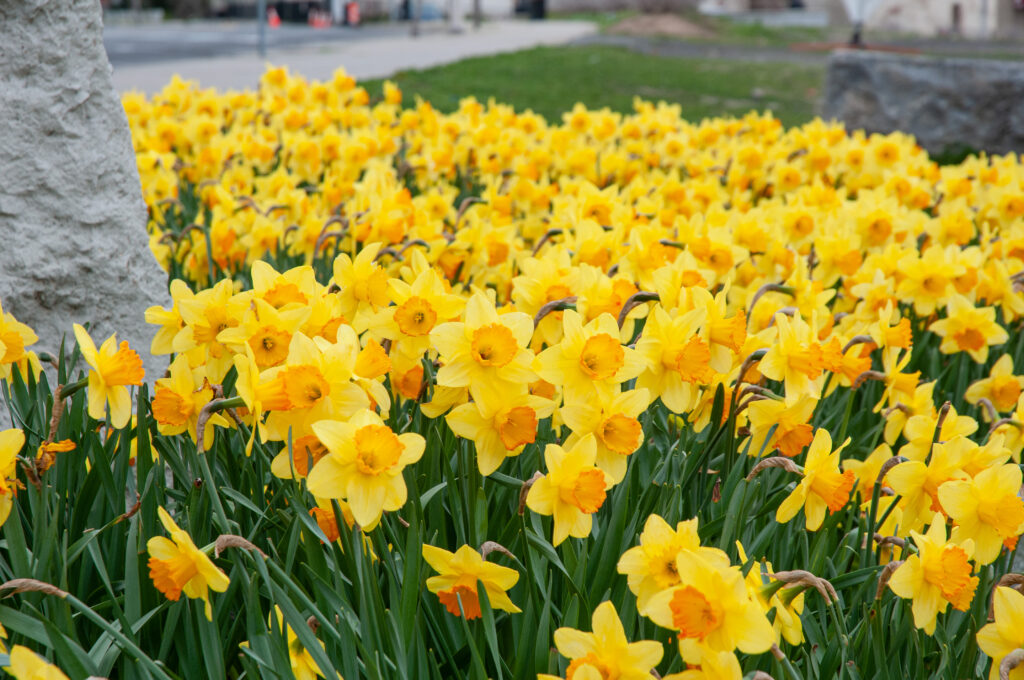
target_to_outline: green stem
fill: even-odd
[[[124,649],[129,652],[156,677],[166,680],[171,680],[170,676],[160,668],[158,664],[149,657],[134,643],[121,632],[92,609],[72,595],[68,594],[63,599],[80,612],[87,618],[101,628],[115,640]]]
[[[205,483],[203,486],[208,489],[213,507],[219,523],[221,525],[220,530],[224,532],[230,532],[230,525],[227,516],[216,488],[215,480],[205,454],[196,455],[203,474]]]

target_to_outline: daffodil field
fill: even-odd
[[[169,304],[145,312],[155,334],[151,347],[134,347],[70,321],[57,354],[32,351],[39,338],[10,314],[0,313],[0,378],[11,429],[0,432],[0,664],[16,678],[374,678],[626,679],[1024,678],[1024,560],[1013,561],[1024,524],[1020,459],[1024,441],[1024,169],[1017,157],[971,157],[960,165],[938,166],[908,136],[865,136],[819,120],[786,131],[769,113],[688,123],[673,106],[639,101],[630,115],[573,107],[560,122],[467,98],[450,114],[410,101],[391,83],[373,96],[340,70],[330,82],[311,82],[272,68],[253,92],[215,92],[176,80],[156,96],[125,96],[149,218],[150,247],[169,276]]]

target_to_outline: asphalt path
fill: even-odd
[[[104,28],[104,42],[109,60],[114,67],[131,66],[186,59],[207,58],[256,54],[259,40],[256,21],[232,21],[166,22],[161,24],[110,26]],[[320,44],[358,41],[368,39],[408,35],[409,25],[405,23],[380,23],[351,28],[342,26],[317,29],[302,25],[285,24],[275,29],[266,29],[267,50],[298,48]]]

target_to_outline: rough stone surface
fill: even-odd
[[[960,146],[997,153],[1024,151],[1024,72],[1019,63],[977,59],[937,58],[842,50],[830,56],[822,113],[826,119],[837,118],[849,128],[877,132],[903,131],[914,135],[919,143],[930,152],[937,153]]]
[[[33,328],[41,339],[32,349],[56,353],[63,335],[73,342],[72,323],[92,322],[96,345],[114,331],[142,355],[150,382],[167,362],[150,358],[149,347],[155,329],[143,321],[146,306],[168,303],[166,277],[148,248],[147,218],[126,118],[111,81],[111,69],[103,47],[100,3],[95,0],[0,0],[0,65],[0,246],[0,298],[4,309]]]

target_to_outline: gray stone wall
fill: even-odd
[[[149,381],[164,371],[149,359],[149,346],[155,329],[146,325],[143,316],[146,306],[168,303],[166,277],[148,248],[147,217],[125,114],[111,82],[111,69],[103,47],[100,3],[95,0],[0,0],[0,151],[0,299],[5,310],[34,329],[41,340],[33,349],[56,353],[63,335],[73,343],[72,323],[92,322],[96,345],[115,331],[143,356]]]
[[[961,146],[997,153],[1024,151],[1024,70],[1019,63],[977,59],[937,58],[848,50],[834,52],[829,61],[822,113],[826,119],[837,118],[849,128],[883,133],[902,131],[914,135],[922,146],[934,154]]]

